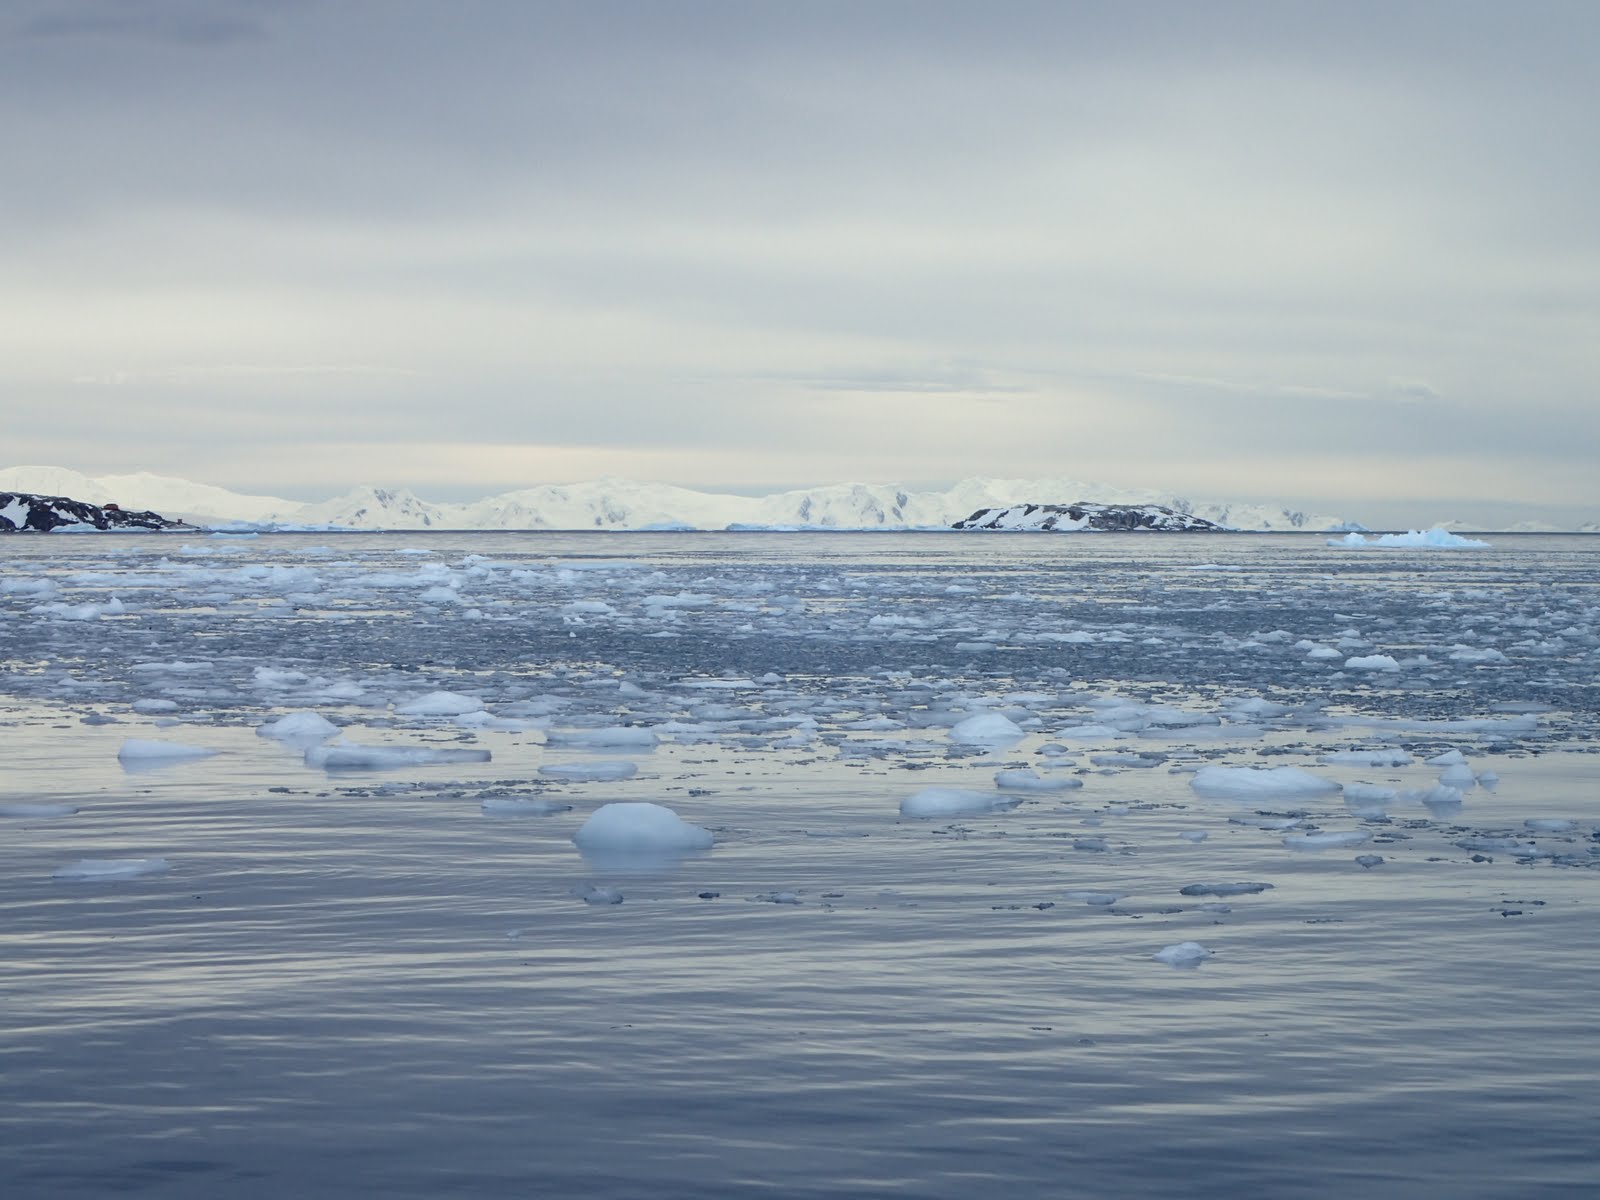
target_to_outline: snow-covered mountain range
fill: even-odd
[[[0,470],[0,488],[152,510],[197,524],[242,523],[285,526],[334,526],[359,529],[637,530],[671,528],[718,530],[730,527],[872,529],[901,528],[949,528],[979,510],[1026,503],[1064,504],[1087,500],[1118,505],[1159,505],[1237,530],[1337,530],[1349,527],[1344,519],[1267,504],[1191,500],[1154,491],[1127,490],[1067,479],[966,479],[943,491],[914,491],[882,484],[838,484],[753,497],[696,491],[670,485],[610,479],[564,485],[541,485],[465,503],[431,503],[406,490],[364,486],[327,501],[307,504],[276,497],[240,494],[210,485],[145,473],[91,477],[64,468],[20,466]]]

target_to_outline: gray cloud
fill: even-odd
[[[103,437],[40,438],[29,450],[71,466],[188,471],[179,448],[141,440],[118,404],[172,415],[196,431],[181,453],[259,441],[258,485],[300,445],[338,442],[347,483],[386,476],[402,445],[511,442],[568,447],[573,469],[644,448],[679,482],[717,484],[718,452],[829,478],[877,461],[922,479],[1123,464],[1120,482],[1237,492],[1242,469],[1294,482],[1296,461],[1336,479],[1354,503],[1394,494],[1393,452],[1468,470],[1502,460],[1493,482],[1510,499],[1554,482],[1538,464],[1570,462],[1595,433],[1593,328],[1600,313],[1600,159],[1591,154],[1600,10],[1586,4],[1083,4],[383,2],[59,3],[23,5],[0,30],[0,149],[15,184],[0,191],[0,305],[0,377],[9,393],[43,404],[97,405]]]

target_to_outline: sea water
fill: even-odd
[[[1334,548],[1309,535],[427,534],[6,538],[0,590],[0,1183],[4,1196],[918,1197],[1023,1196],[1588,1196],[1596,1191],[1600,858],[1600,538],[1500,536],[1489,550]]]

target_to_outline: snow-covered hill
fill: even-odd
[[[1192,500],[1152,491],[1121,489],[1063,478],[1034,480],[969,478],[944,491],[912,491],[884,483],[828,485],[755,497],[702,492],[670,485],[611,479],[565,485],[540,485],[461,504],[427,502],[408,490],[365,486],[324,502],[302,504],[271,496],[240,495],[214,486],[146,473],[93,477],[56,467],[16,467],[0,470],[0,488],[73,497],[99,503],[151,509],[196,523],[242,522],[287,525],[330,525],[362,529],[511,529],[618,530],[660,528],[723,529],[729,527],[872,529],[899,528],[949,528],[980,509],[1022,504],[1065,504],[1086,501],[1120,505],[1158,505],[1231,528],[1249,530],[1325,530],[1344,526],[1342,519],[1271,505]]]

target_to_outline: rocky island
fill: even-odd
[[[979,510],[951,527],[960,530],[1030,531],[1051,532],[1094,531],[1221,532],[1229,530],[1226,526],[1163,506],[1151,504],[1135,505],[1077,502],[1065,505],[1031,503]]]
[[[64,497],[18,492],[0,491],[0,533],[45,532],[66,528],[92,528],[98,530],[148,530],[189,529],[193,527],[149,511],[126,510],[115,504],[97,505]]]

